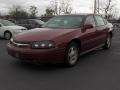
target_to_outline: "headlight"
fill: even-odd
[[[39,42],[33,42],[32,44],[32,48],[37,49],[47,49],[54,48],[55,47],[55,43],[52,41],[43,41]]]
[[[9,43],[12,44],[14,40],[12,39],[14,38],[11,38]]]
[[[13,42],[13,38],[12,39],[11,37],[10,42]]]

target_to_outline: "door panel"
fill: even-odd
[[[97,46],[96,43],[96,28],[95,27],[92,29],[87,29],[83,34],[81,40],[82,38],[82,52],[86,51],[93,48]]]
[[[96,39],[97,37],[97,42],[95,42],[99,44],[98,45],[105,43],[107,36],[107,35],[109,28],[106,27],[108,26],[106,26],[104,21],[102,17],[100,16],[95,16],[96,21],[97,25],[96,29],[97,31],[96,30],[97,34],[97,35]]]
[[[81,42],[82,46],[82,52],[86,51],[93,48],[97,46],[96,41],[97,41],[96,36],[97,35],[96,30],[95,20],[93,16],[88,16],[85,21],[84,26],[89,25],[87,24],[92,24],[93,26],[94,27],[89,29],[83,30],[81,39],[82,41],[81,40],[82,44]]]

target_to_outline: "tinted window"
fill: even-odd
[[[95,16],[96,22],[98,27],[99,26],[104,25],[105,24],[103,18],[100,16]]]
[[[95,26],[95,20],[93,16],[88,16],[86,19],[85,24],[93,24],[91,25]]]

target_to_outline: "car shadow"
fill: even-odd
[[[6,39],[0,38],[0,40],[4,40]]]
[[[14,61],[16,62],[12,62],[12,67],[18,68],[19,69],[23,69],[29,71],[35,71],[48,72],[60,70],[67,69],[64,64],[60,63],[61,64],[38,64],[40,65],[36,64],[33,64],[19,61]]]
[[[8,41],[10,41],[3,38],[0,38],[0,40]]]
[[[72,67],[67,67],[63,64],[62,63],[58,64],[39,64],[39,65],[28,63],[22,62],[18,60],[19,61],[16,61],[12,62],[14,61],[11,62],[13,67],[26,70],[29,71],[27,70],[34,71],[38,71],[49,72],[59,70],[71,69],[80,68],[85,64],[82,63],[89,62],[90,62],[89,59],[90,61],[89,57],[91,57],[95,55],[101,53],[99,52],[103,52],[106,51],[100,48],[98,49],[97,49],[93,51],[92,51],[89,53],[85,54],[81,56],[79,61],[78,62],[76,66]]]

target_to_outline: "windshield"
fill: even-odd
[[[82,23],[83,16],[59,16],[55,17],[51,19],[45,24],[44,23],[43,27],[50,28],[76,28],[80,27],[81,21]]]
[[[0,23],[4,25],[5,26],[11,26],[15,25],[15,24],[7,20],[0,20]]]

